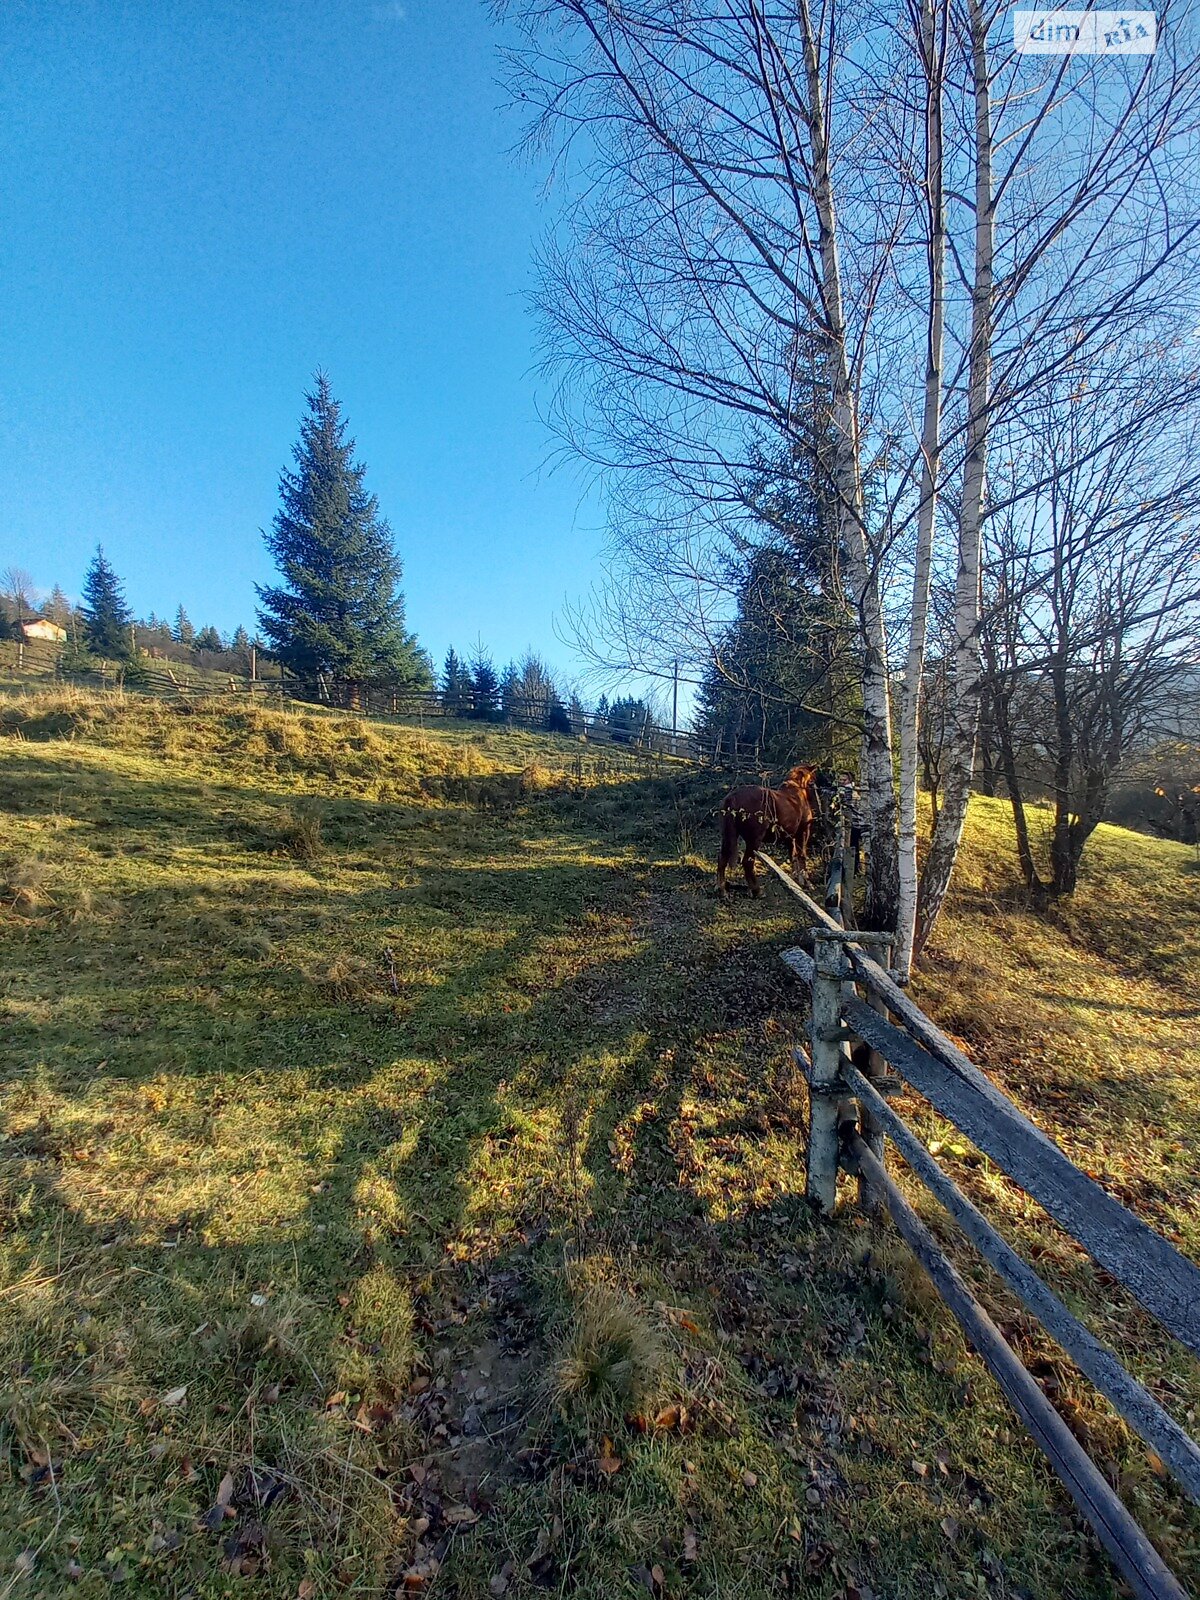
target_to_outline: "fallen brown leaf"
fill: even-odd
[[[597,1462],[598,1469],[606,1476],[611,1476],[619,1470],[622,1464],[621,1459],[615,1454],[612,1440],[605,1436],[602,1442],[601,1450]]]
[[[685,1431],[689,1420],[687,1408],[676,1403],[661,1409],[654,1418],[654,1426],[658,1429],[664,1431]]]

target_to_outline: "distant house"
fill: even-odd
[[[67,638],[66,629],[47,619],[37,618],[19,623],[21,633],[26,641],[41,641],[55,643],[64,643]]]

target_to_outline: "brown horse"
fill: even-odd
[[[765,843],[781,837],[791,840],[791,862],[805,868],[809,838],[819,811],[815,765],[801,765],[793,768],[779,790],[750,784],[731,791],[721,803],[722,839],[717,868],[717,891],[723,898],[726,893],[726,873],[735,861],[739,836],[744,842],[742,864],[747,882],[753,895],[761,895],[762,888],[755,874],[756,853]]]

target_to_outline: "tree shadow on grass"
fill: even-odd
[[[854,1347],[856,1288],[833,1273],[816,1297],[782,1287],[794,1241],[810,1240],[790,1085],[763,1073],[763,1060],[785,1061],[801,995],[774,957],[795,935],[766,904],[718,908],[694,868],[646,865],[641,845],[661,844],[662,792],[654,779],[534,804],[506,818],[347,799],[330,800],[329,856],[308,867],[251,847],[244,825],[270,821],[289,797],[239,786],[124,779],[93,795],[86,763],[66,782],[53,762],[22,789],[22,808],[105,821],[113,848],[140,856],[159,850],[176,888],[124,882],[117,918],[25,929],[30,962],[68,940],[72,1013],[58,1019],[36,1007],[54,969],[28,967],[9,1024],[18,1139],[8,1148],[10,1215],[31,1251],[121,1274],[112,1302],[139,1342],[115,1440],[140,1456],[193,1426],[157,1401],[188,1375],[201,1483],[184,1482],[176,1452],[163,1457],[176,1475],[114,1518],[76,1492],[88,1467],[66,1463],[59,1482],[73,1516],[96,1528],[89,1564],[154,1518],[204,1515],[232,1451],[250,1450],[246,1376],[190,1338],[212,1310],[295,1294],[306,1309],[312,1368],[285,1375],[278,1417],[319,1412],[354,1336],[343,1300],[380,1264],[411,1287],[434,1379],[503,1331],[533,1377],[546,1360],[543,1324],[564,1257],[601,1256],[645,1298],[708,1307],[736,1351],[754,1385],[773,1383],[777,1364],[805,1371]],[[794,1445],[785,1387],[747,1412],[754,1444]],[[483,1551],[532,1553],[537,1527],[486,1515],[475,1538]],[[802,1499],[810,1473],[832,1472],[829,1439],[810,1438],[779,1469]],[[421,1436],[383,1464],[387,1489],[403,1498],[411,1455],[440,1462],[447,1441]],[[219,943],[248,923],[265,927],[276,948],[256,963]],[[64,1334],[51,1359],[66,1363],[85,1307],[57,1287]],[[768,1528],[747,1498],[744,1514],[764,1552],[774,1547],[778,1507],[765,1507]],[[220,1547],[188,1536],[189,1558],[215,1586]],[[145,1571],[149,1594],[175,1569],[169,1550]],[[279,1552],[277,1580],[295,1593],[296,1551]],[[363,862],[390,880],[345,884],[350,863]],[[771,1556],[761,1592],[778,1585],[788,1558]],[[209,1164],[214,1180],[189,1201],[188,1178]],[[339,978],[330,964],[345,954],[366,966]],[[451,1436],[464,1419],[454,1405],[438,1414]],[[607,1514],[584,1482],[587,1517]],[[98,937],[105,946],[95,968],[81,966]],[[819,1528],[799,1550],[818,1561]],[[706,1434],[681,1450],[715,1451]],[[597,840],[598,817],[614,824],[612,837]]]

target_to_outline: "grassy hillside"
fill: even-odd
[[[889,1235],[854,1217],[815,1225],[802,1202],[803,1096],[789,1059],[805,1018],[776,952],[797,935],[781,892],[720,907],[711,894],[714,788],[563,741],[457,727],[426,733],[295,713],[198,711],[75,695],[0,703],[0,872],[5,1140],[0,1149],[0,1438],[8,1484],[0,1511],[0,1594],[319,1597],[392,1594],[731,1597],[1115,1595],[1113,1578],[1031,1446]],[[1198,1255],[1195,947],[1200,881],[1186,849],[1103,830],[1076,903],[1047,924],[1021,910],[1002,806],[974,806],[964,874],[919,996],[1080,1161]],[[1200,1405],[1199,1375],[1029,1205],[914,1102],[909,1106],[956,1174],[1049,1267],[1183,1421]],[[991,1281],[979,1288],[1174,1564],[1200,1581],[1200,1522]]]

